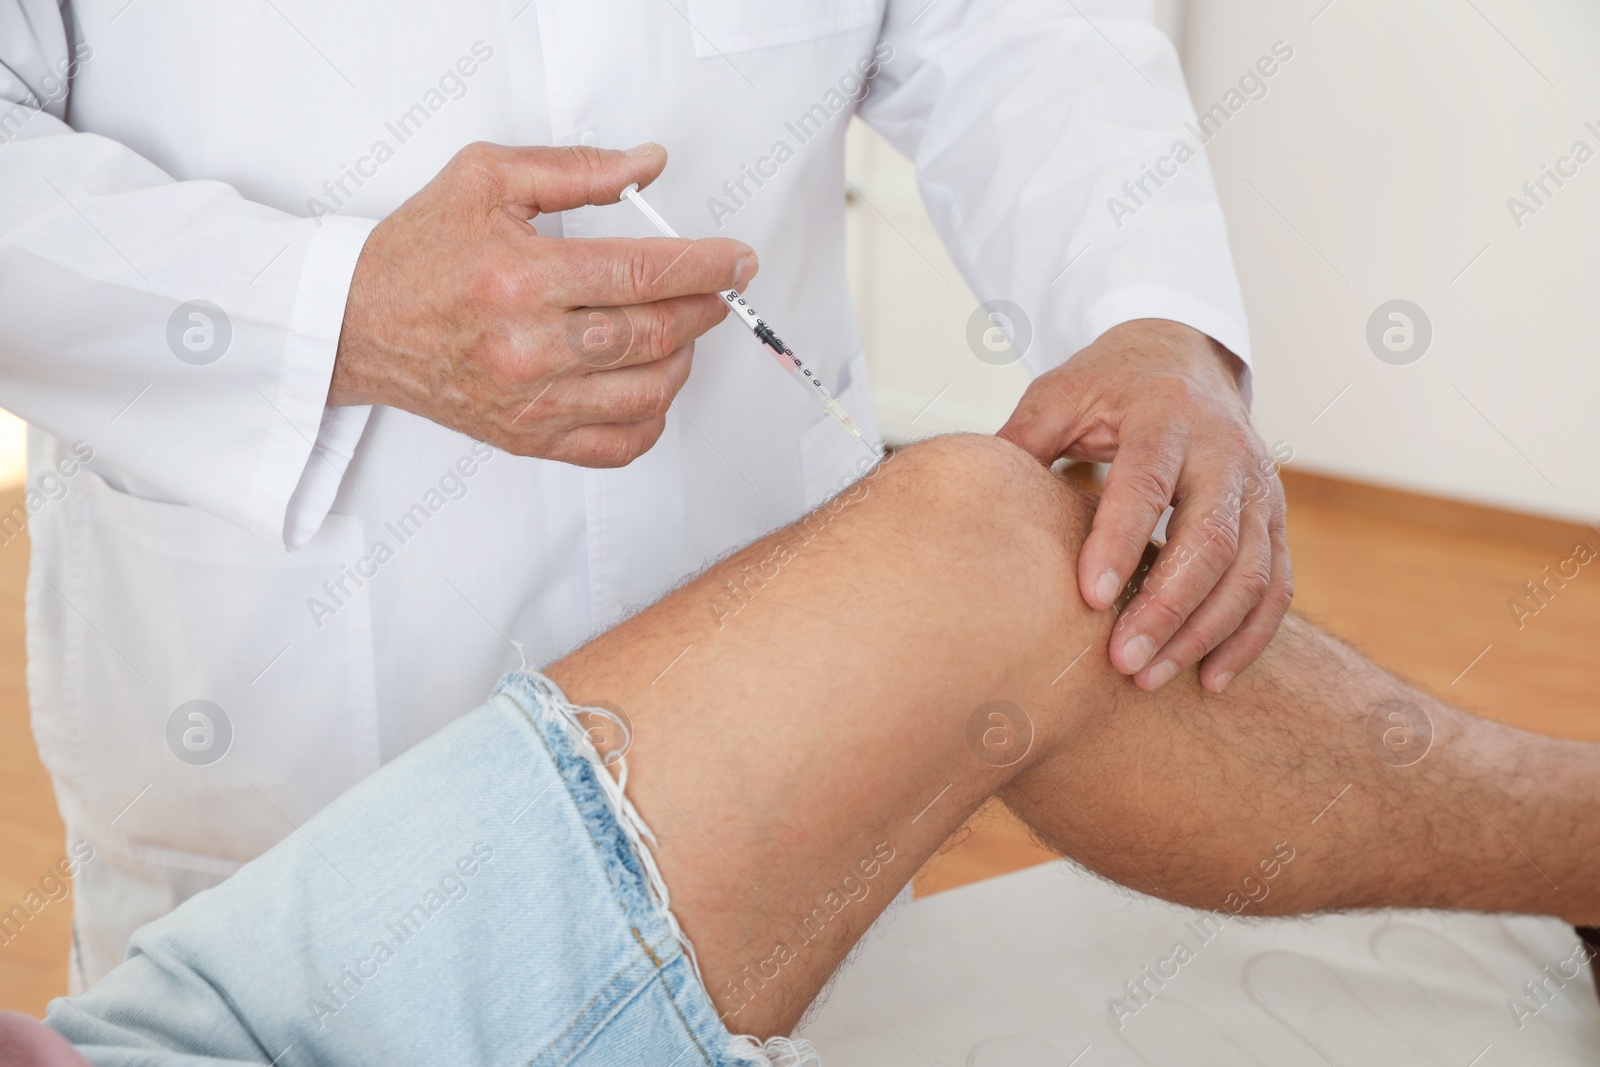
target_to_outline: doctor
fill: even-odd
[[[545,663],[736,545],[790,519],[858,476],[872,457],[721,319],[717,290],[751,283],[752,296],[873,436],[868,382],[845,283],[842,171],[845,124],[856,111],[916,161],[923,193],[954,257],[982,297],[1011,300],[1031,318],[1034,383],[1004,432],[1039,458],[1117,459],[1073,592],[1099,608],[1114,600],[1165,506],[1178,505],[1161,574],[1112,639],[1112,662],[1150,689],[1201,660],[1204,684],[1219,690],[1265,646],[1290,598],[1280,494],[1247,416],[1247,336],[1220,215],[1204,167],[1191,165],[1115,222],[1103,204],[1169,148],[1190,111],[1174,54],[1137,0],[791,0],[395,0],[373,3],[0,0],[0,193],[0,403],[30,421],[30,471],[44,492],[26,518],[34,549],[27,607],[32,720],[71,838],[93,848],[77,872],[73,985],[82,989],[120,960],[128,933],[260,854],[361,778],[476,704],[508,666]],[[664,241],[616,196],[632,181],[695,242]]]

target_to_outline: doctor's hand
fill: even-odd
[[[589,467],[622,467],[652,447],[663,431],[668,408],[689,374],[695,340],[728,313],[719,291],[744,287],[758,270],[753,251],[733,240],[546,238],[528,224],[536,215],[617,201],[623,187],[652,182],[666,165],[666,150],[652,143],[624,152],[582,147],[504,147],[478,142],[463,149],[431,181],[373,229],[358,259],[346,306],[329,395],[329,405],[383,404],[407,410],[514,454],[543,457]]]
[[[1167,505],[1173,505],[1167,540],[1113,629],[1109,655],[1114,666],[1146,690],[1156,690],[1198,661],[1203,687],[1217,693],[1266,649],[1294,595],[1285,524],[1286,505],[1274,457],[1253,430],[1239,384],[1244,367],[1231,353],[1204,335],[1178,323],[1148,318],[1122,324],[1031,384],[1008,423],[998,432],[1047,464],[1063,456],[1112,464],[1077,570],[1081,596],[1094,609],[1111,607],[1139,566],[1148,541]]]

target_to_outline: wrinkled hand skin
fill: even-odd
[[[1210,337],[1175,322],[1148,318],[1117,325],[1061,366],[1035,379],[1000,433],[1046,464],[1065,457],[1112,464],[1078,568],[1079,593],[1093,609],[1111,608],[1130,579],[1140,577],[1139,589],[1113,627],[1109,652],[1113,664],[1145,690],[1156,690],[1197,662],[1203,687],[1217,693],[1261,654],[1282,622],[1294,594],[1286,536],[1286,506],[1277,470],[1289,457],[1286,449],[1269,450],[1253,429],[1241,387],[1244,364]],[[1140,560],[1167,505],[1174,506],[1166,544],[1140,575]]]
[[[549,238],[536,232],[537,215],[618,201],[624,186],[650,183],[666,166],[666,151],[653,143],[624,152],[584,147],[508,147],[479,143],[463,148],[434,179],[374,228],[359,257],[349,291],[329,395],[330,405],[383,404],[403,409],[509,452],[593,467],[624,466],[653,446],[663,431],[668,408],[690,373],[694,341],[728,312],[718,292],[746,285],[758,268],[753,251],[735,240]]]

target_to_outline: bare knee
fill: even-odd
[[[1095,499],[1066,482],[1012,443],[992,435],[960,434],[926,439],[896,452],[883,466],[884,490],[897,498],[897,509],[904,517],[903,536],[937,537],[951,566],[984,574],[986,595],[1012,600],[1018,613],[1018,633],[1028,628],[1041,633],[1089,624],[1090,611],[1077,593],[1077,556],[1092,524]]]
[[[1049,568],[1061,559],[1075,569],[1078,550],[1087,535],[1093,515],[1095,499],[1060,478],[1015,445],[999,437],[975,434],[953,434],[926,439],[895,452],[884,464],[901,491],[919,501],[922,508],[969,528],[970,534],[990,552],[1016,547],[1039,552],[1032,565]]]
[[[899,467],[901,476],[919,483],[930,496],[956,507],[973,506],[1000,514],[1032,517],[1039,509],[1056,512],[1058,518],[1088,519],[1092,515],[1094,498],[1067,483],[1017,446],[998,436],[961,433],[927,438],[896,451],[885,463],[885,467]]]

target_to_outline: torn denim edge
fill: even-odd
[[[734,1034],[724,1025],[706,986],[695,951],[671,909],[670,893],[651,850],[657,839],[626,794],[628,766],[625,754],[632,741],[629,725],[608,708],[575,705],[554,682],[525,663],[502,678],[495,691],[497,696],[509,688],[533,699],[539,710],[535,725],[555,751],[559,769],[583,816],[593,818],[584,801],[598,798],[604,804],[610,825],[600,828],[620,834],[628,853],[605,858],[621,866],[619,890],[626,895],[642,887],[647,900],[627,903],[647,903],[651,913],[669,932],[688,960],[707,1015],[721,1033],[723,1044],[716,1052],[712,1067],[822,1067],[820,1055],[810,1041],[781,1036],[762,1041],[752,1036]],[[579,718],[579,714],[597,715],[616,725],[625,739],[618,752],[602,757]],[[698,1042],[701,1035],[686,1017],[683,1021]],[[659,971],[666,965],[657,960]]]

